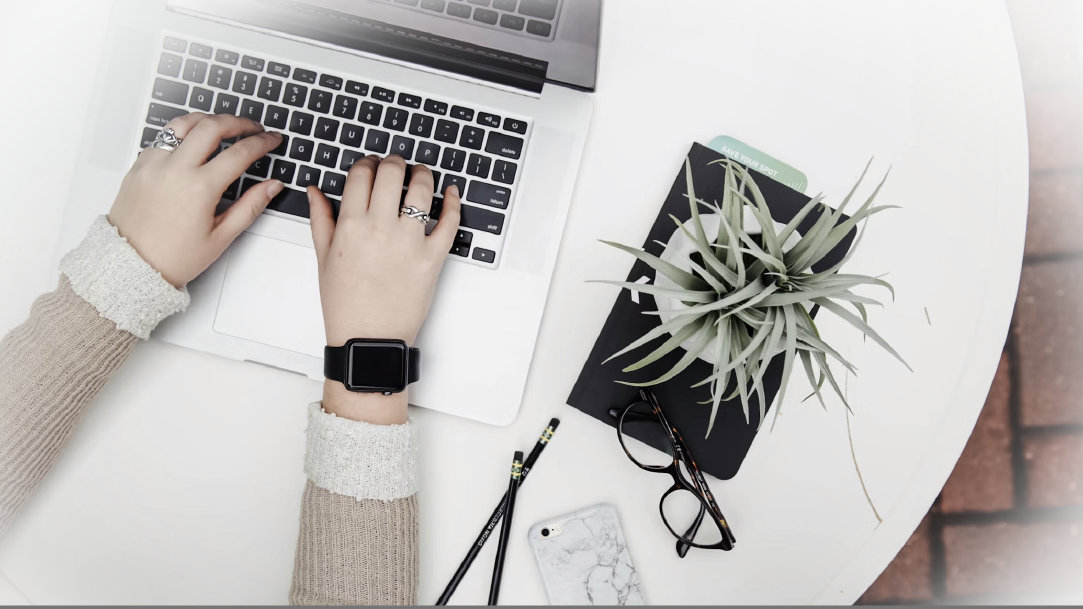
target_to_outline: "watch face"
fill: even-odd
[[[389,392],[401,392],[407,387],[407,348],[402,341],[358,341],[350,343],[350,352],[347,384],[347,388],[354,391]]]

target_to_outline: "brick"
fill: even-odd
[[[944,512],[975,511],[989,511],[1007,509],[1013,507],[1013,481],[1011,459],[1011,434],[1009,414],[1010,388],[1010,365],[1007,354],[1003,354],[983,409],[965,448],[941,495],[941,506]]]
[[[1020,598],[1077,597],[1083,591],[1079,575],[1083,570],[1083,518],[1077,521],[1018,524],[1008,523],[945,526],[943,533],[946,568],[946,593],[951,598],[984,598],[993,600],[1007,596]]]
[[[1017,341],[1019,374],[1022,423],[1027,426],[1083,423],[1083,316],[1083,259],[1024,265],[1013,327]]]
[[[1083,434],[1076,433],[1044,434],[1039,436],[1026,438],[1024,442],[1024,456],[1027,468],[1027,501],[1029,506],[1038,507],[1050,507],[1083,506]]]
[[[1083,171],[1067,171],[1031,175],[1030,194],[1025,246],[1025,255],[1059,254],[1083,252]]]
[[[1042,171],[1083,168],[1083,86],[1068,86],[1028,89],[1024,91],[1029,138],[1031,171]]]
[[[929,516],[926,516],[892,562],[858,601],[858,604],[913,602],[929,601],[932,597],[930,578],[930,569]]]
[[[1083,48],[1079,43],[1078,0],[1009,0],[1008,6],[1020,62],[1020,67],[1024,86],[1029,88],[1072,83],[1083,85]]]

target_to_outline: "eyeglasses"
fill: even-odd
[[[663,521],[671,533],[677,538],[676,551],[682,559],[690,548],[731,550],[736,540],[686,443],[678,430],[669,423],[653,393],[641,388],[639,398],[622,409],[610,409],[609,414],[617,420],[617,435],[622,447],[630,460],[642,469],[652,472],[670,474],[674,483],[661,497],[659,508]],[[661,453],[637,441],[629,441],[628,437],[655,440],[652,444],[668,446],[668,454]]]

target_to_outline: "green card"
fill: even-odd
[[[708,147],[714,150],[799,192],[804,193],[807,183],[807,178],[802,172],[791,166],[736,139],[728,136],[719,136],[710,141]]]

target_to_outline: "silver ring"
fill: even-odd
[[[426,225],[429,223],[430,219],[429,213],[412,206],[407,206],[400,209],[399,216],[406,216],[418,220],[421,224]]]
[[[183,139],[176,137],[174,130],[171,128],[165,128],[157,134],[152,144],[153,148],[164,150],[168,152],[173,152],[183,141]]]

